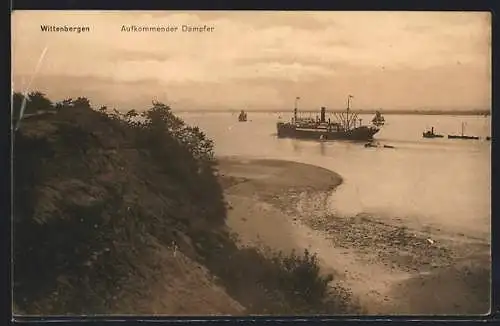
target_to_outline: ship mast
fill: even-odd
[[[350,130],[352,126],[352,123],[356,121],[357,115],[353,115],[350,120],[349,115],[350,107],[352,102],[352,98],[355,96],[349,95],[348,94],[347,105],[348,103],[347,109],[347,113],[346,117],[347,123],[347,129]]]
[[[353,95],[348,95],[347,102],[346,118],[347,122],[347,129],[350,129],[349,112],[350,108],[350,103],[352,96]]]
[[[296,97],[295,100],[294,115],[294,122],[297,122],[298,106],[298,102],[300,99],[300,97]]]
[[[334,113],[337,118],[340,122],[345,130],[350,130],[353,125],[355,127],[357,119],[357,114],[355,113],[350,116],[349,117],[349,112],[351,108],[351,103],[354,96],[350,95],[348,95],[347,102],[347,107],[346,112],[342,112],[338,114]]]

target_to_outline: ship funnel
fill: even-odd
[[[326,122],[326,116],[325,118],[326,109],[325,107],[321,107],[321,114],[320,119],[322,123]]]

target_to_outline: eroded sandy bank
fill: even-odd
[[[348,218],[339,218],[327,213],[326,204],[329,193],[342,182],[342,178],[334,172],[314,166],[298,163],[273,160],[253,160],[235,157],[219,159],[220,175],[230,207],[227,224],[230,228],[239,235],[242,245],[267,246],[284,251],[309,249],[319,255],[324,271],[333,273],[339,283],[351,289],[366,311],[371,314],[483,314],[489,311],[490,249],[489,239],[479,239],[451,233],[443,229],[433,230],[426,228],[407,227],[396,220],[377,220],[374,216],[359,215]]]

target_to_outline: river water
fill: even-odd
[[[189,124],[199,126],[215,143],[216,155],[239,155],[260,158],[282,159],[311,164],[329,169],[340,174],[345,181],[331,196],[331,209],[338,216],[349,216],[365,213],[388,219],[396,219],[416,223],[422,226],[444,227],[451,230],[482,237],[490,237],[490,214],[491,190],[490,181],[491,143],[483,138],[490,135],[491,117],[475,116],[414,115],[386,115],[386,124],[374,138],[382,144],[391,145],[395,148],[365,148],[362,143],[339,141],[325,142],[288,139],[279,139],[275,136],[277,119],[287,120],[291,117],[270,113],[249,113],[249,122],[239,123],[236,114],[226,113],[181,113],[181,117]],[[466,135],[481,136],[480,140],[447,139],[446,134],[460,134],[463,122]],[[429,139],[422,138],[422,132],[432,126],[437,133],[445,134],[445,138]],[[370,122],[372,115],[358,117]]]

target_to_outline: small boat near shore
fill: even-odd
[[[320,111],[320,116],[315,119],[298,117],[297,100],[294,111],[294,115],[290,122],[278,122],[276,126],[277,128],[277,137],[282,138],[313,139],[322,140],[372,140],[374,135],[381,129],[374,125],[362,125],[362,119],[358,119],[357,113],[350,113],[350,103],[353,96],[349,94],[347,102],[347,110],[338,114],[335,113],[336,122],[326,118],[326,108],[322,107]]]
[[[443,135],[434,133],[434,127],[431,127],[431,130],[430,130],[423,132],[423,138],[441,138],[445,137]]]
[[[448,135],[448,139],[459,139],[476,140],[480,138],[476,136],[470,136],[464,135],[465,122],[464,124],[462,121],[462,126],[461,135]]]
[[[373,142],[374,141],[364,144],[364,147],[367,148],[395,148],[395,146],[384,144],[384,145],[377,143],[379,142]]]

